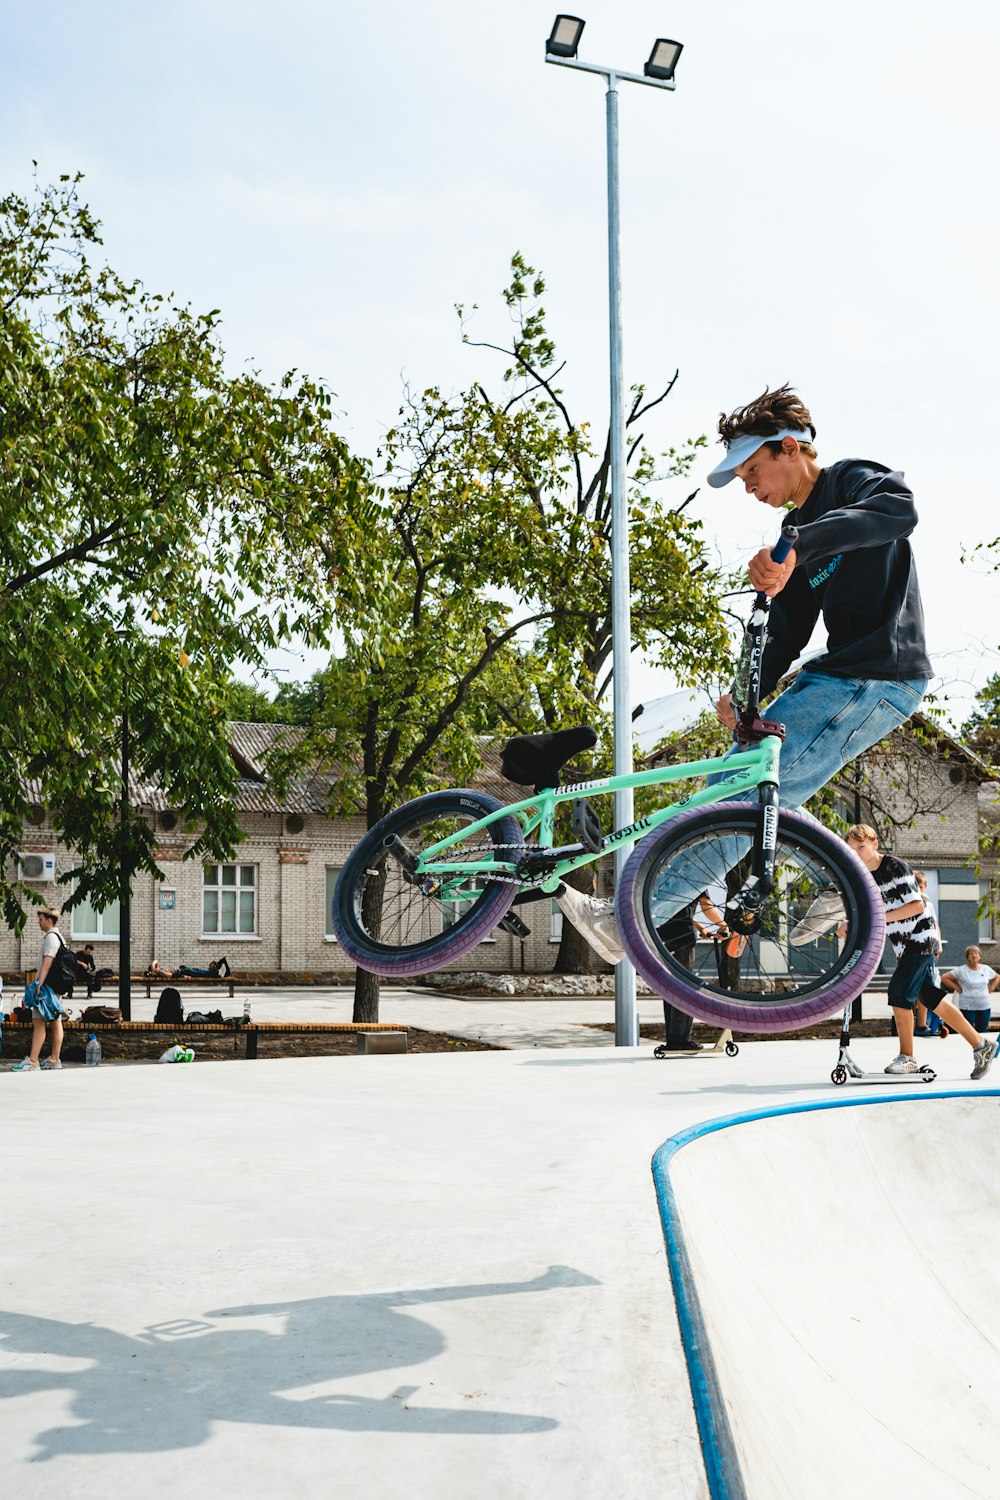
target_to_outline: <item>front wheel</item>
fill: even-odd
[[[502,816],[474,835],[463,831],[493,813],[502,812],[504,805],[491,796],[467,789],[434,793],[418,798],[382,819],[356,846],[340,874],[333,897],[332,916],[336,935],[346,953],[359,967],[385,977],[406,977],[425,973],[457,960],[490,934],[510,907],[519,883],[490,880],[487,872],[466,873],[457,868],[460,864],[516,863],[525,851],[521,826],[513,815]],[[423,875],[411,875],[390,851],[386,839],[399,839],[409,855],[418,857],[442,840],[452,840]]]
[[[617,893],[617,917],[624,946],[637,971],[655,991],[698,1020],[746,1032],[772,1032],[793,1029],[834,1014],[859,994],[877,967],[884,943],[884,910],[873,878],[846,845],[804,815],[782,809],[779,813],[773,890],[764,902],[756,930],[746,935],[745,944],[695,944],[693,922],[701,894],[721,910],[749,878],[753,840],[761,809],[747,803],[722,803],[680,814],[639,844],[625,866]]]

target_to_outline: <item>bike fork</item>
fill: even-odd
[[[777,785],[771,782],[761,783],[759,794],[761,815],[755,835],[753,853],[753,873],[756,878],[756,888],[762,899],[767,897],[773,888],[779,808],[779,794]]]
[[[751,858],[751,873],[742,887],[726,905],[733,913],[731,924],[735,929],[726,946],[727,955],[735,958],[741,956],[746,944],[747,936],[755,931],[759,923],[759,914],[764,901],[773,889],[779,805],[778,786],[767,781],[759,786],[760,815],[754,834]]]

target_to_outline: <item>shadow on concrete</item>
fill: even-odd
[[[559,1424],[547,1416],[470,1407],[437,1407],[412,1400],[420,1387],[402,1383],[382,1398],[325,1389],[329,1384],[380,1371],[393,1373],[433,1359],[447,1347],[442,1333],[410,1310],[423,1304],[596,1285],[594,1278],[568,1267],[554,1266],[530,1281],[437,1287],[228,1307],[150,1327],[135,1337],[92,1323],[76,1324],[0,1311],[0,1350],[7,1353],[87,1362],[79,1369],[10,1368],[0,1371],[0,1399],[55,1390],[73,1392],[72,1424],[37,1433],[35,1461],[76,1454],[155,1452],[189,1448],[207,1440],[216,1422],[312,1429],[505,1436],[549,1431]],[[227,1328],[227,1319],[269,1319],[271,1327]]]

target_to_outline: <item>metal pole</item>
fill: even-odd
[[[625,468],[625,436],[621,301],[618,148],[618,97],[616,73],[609,72],[606,99],[607,149],[610,384],[610,431],[612,510],[611,559],[612,564],[611,593],[613,669],[614,775],[629,775],[633,770],[630,679],[631,630],[627,482]],[[627,957],[617,965],[615,973],[615,1046],[638,1045],[635,972]],[[631,788],[615,792],[615,826],[622,829],[633,821],[633,794]],[[615,853],[616,886],[620,881],[629,850],[620,844]]]
[[[130,757],[127,672],[123,677],[123,692],[121,730],[121,781],[119,877],[120,928],[119,951],[119,1006],[124,1020],[131,1020],[131,903],[130,880],[127,864],[127,835],[129,808],[129,758]]]

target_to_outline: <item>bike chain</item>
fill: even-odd
[[[551,878],[551,871],[549,875],[523,879],[519,877],[499,874],[489,876],[489,883],[503,883],[514,884],[519,887],[530,888],[541,886],[545,879]],[[492,844],[471,847],[462,851],[464,855],[470,855],[489,852],[497,852],[506,850],[517,851],[524,851],[529,847],[522,842],[516,845],[508,844]]]

